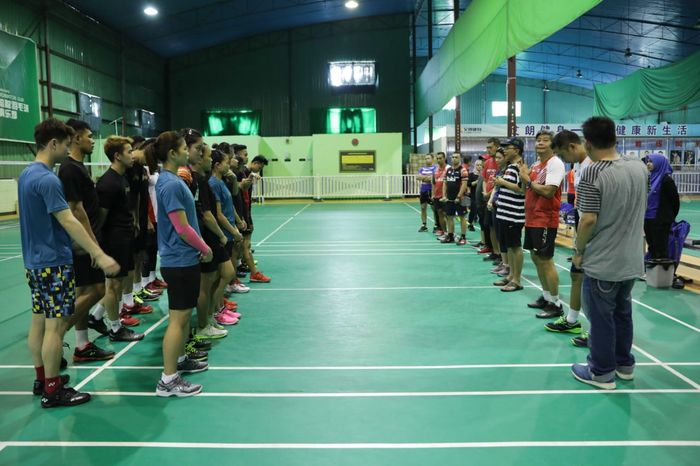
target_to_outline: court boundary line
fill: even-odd
[[[502,364],[465,364],[443,365],[379,365],[357,366],[209,366],[208,371],[279,371],[283,372],[302,371],[384,371],[447,370],[488,369],[526,369],[571,367],[572,363],[506,363]],[[661,367],[665,365],[673,367],[700,367],[700,362],[672,362],[668,363],[658,362],[638,362],[635,366],[646,367]],[[162,366],[113,366],[106,366],[104,370],[161,370]],[[0,370],[20,369],[33,370],[33,365],[0,365]],[[76,370],[95,370],[96,366],[70,366]]]
[[[685,394],[700,395],[700,390],[672,388],[662,389],[621,389],[609,390],[580,388],[582,389],[563,389],[505,390],[445,391],[403,392],[399,391],[387,392],[251,392],[200,392],[196,397],[215,398],[428,398],[524,396],[565,395],[619,395],[642,394]],[[98,390],[87,392],[96,396],[127,397],[156,397],[155,391],[103,391]],[[0,396],[36,396],[30,391],[0,391]]]
[[[307,204],[290,217],[269,234],[262,240],[255,244],[256,249],[266,241],[275,234],[283,227],[290,222],[305,210],[313,204],[308,202]]]
[[[96,447],[107,448],[166,448],[189,449],[248,449],[252,450],[275,449],[304,450],[392,450],[415,449],[462,449],[485,448],[566,448],[595,447],[700,447],[700,441],[694,440],[616,440],[582,441],[571,440],[567,441],[544,441],[462,442],[427,443],[314,443],[249,443],[145,442],[87,441],[0,441],[0,452],[3,448],[10,447],[22,448],[31,447],[92,448]]]

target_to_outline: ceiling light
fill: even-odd
[[[349,9],[354,9],[358,7],[359,5],[360,4],[356,1],[354,0],[350,0],[345,2],[345,7]]]
[[[549,92],[550,90],[546,81],[545,80],[544,85],[542,89],[543,92]]]
[[[576,76],[577,78],[581,78],[583,77],[583,73],[582,75],[580,68],[579,70],[577,70]]]
[[[149,6],[143,9],[144,13],[145,14],[152,17],[158,15],[158,10],[152,6]]]

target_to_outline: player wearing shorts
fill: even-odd
[[[438,229],[435,233],[438,237],[437,239],[441,241],[446,234],[446,223],[445,215],[441,201],[444,196],[444,179],[445,173],[448,167],[446,161],[446,155],[443,151],[436,154],[437,167],[436,167],[432,182],[432,205],[436,213],[437,225]]]
[[[440,201],[441,201],[446,220],[447,234],[441,241],[443,243],[457,243],[457,245],[462,245],[466,244],[466,225],[465,221],[466,207],[462,204],[467,188],[468,171],[463,168],[460,154],[456,153],[451,156],[451,165],[446,169],[444,177],[444,183],[443,196]],[[461,231],[461,237],[455,242],[454,231],[454,220],[456,215],[460,219]]]
[[[419,169],[417,176],[418,181],[421,181],[420,190],[420,204],[422,225],[418,232],[424,232],[428,230],[427,225],[427,209],[430,204],[431,206],[431,197],[432,181],[436,167],[434,163],[434,158],[432,154],[427,154],[425,157],[425,165]],[[438,219],[436,216],[436,221],[434,231],[437,231]]]
[[[108,275],[119,272],[119,265],[102,250],[72,213],[65,198],[61,181],[53,171],[54,165],[66,159],[74,130],[59,120],[49,118],[36,126],[34,134],[37,151],[36,159],[23,170],[18,180],[18,207],[20,214],[20,231],[23,259],[32,300],[32,317],[28,337],[28,344],[36,374],[32,393],[41,396],[41,406],[45,408],[78,405],[89,401],[91,396],[68,387],[69,375],[59,376],[64,334],[71,324],[75,303],[75,277],[73,263],[72,241],[89,254],[90,260]]]

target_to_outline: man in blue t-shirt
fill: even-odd
[[[51,118],[34,127],[37,152],[35,161],[22,171],[18,181],[18,207],[23,258],[32,298],[32,319],[29,331],[28,344],[36,372],[33,393],[42,395],[41,407],[72,406],[90,401],[90,394],[78,392],[67,386],[69,379],[67,375],[59,376],[64,333],[71,323],[75,301],[75,284],[71,240],[88,253],[94,263],[108,275],[116,274],[120,267],[111,257],[107,256],[73,215],[65,198],[61,181],[53,171],[54,165],[67,157],[73,129],[58,120]]]
[[[420,201],[422,225],[418,232],[423,232],[427,231],[427,207],[431,204],[432,190],[432,182],[436,167],[434,163],[434,159],[432,154],[427,154],[425,157],[425,165],[418,170],[417,179],[421,181],[420,192]],[[439,222],[436,216],[436,226]]]

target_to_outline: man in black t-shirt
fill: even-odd
[[[446,217],[446,222],[447,232],[445,237],[440,240],[443,243],[451,243],[455,242],[454,233],[454,219],[455,215],[459,217],[461,226],[461,237],[456,241],[458,246],[466,244],[466,225],[464,218],[466,211],[466,206],[463,202],[467,188],[468,173],[463,167],[460,153],[454,153],[451,159],[451,164],[446,170],[444,177],[444,182],[443,197],[441,201]]]
[[[144,336],[124,327],[120,318],[119,303],[124,287],[131,279],[129,274],[134,271],[134,254],[133,250],[134,232],[134,217],[129,208],[129,185],[124,175],[127,169],[133,165],[131,139],[112,135],[105,143],[105,152],[111,163],[110,167],[98,181],[96,187],[99,199],[101,217],[103,221],[101,247],[120,264],[120,273],[106,280],[106,291],[102,303],[106,312],[105,322],[107,326],[110,341],[132,341],[141,340]],[[139,321],[123,314],[125,325],[138,325]],[[153,312],[149,305],[150,311],[146,309],[141,313]]]
[[[71,141],[70,154],[60,165],[58,175],[63,185],[63,189],[71,211],[95,242],[99,242],[99,203],[94,183],[83,162],[86,157],[93,153],[94,141],[89,124],[71,118],[66,124],[74,129],[75,133]],[[76,284],[76,298],[74,319],[76,342],[73,358],[73,362],[84,362],[106,360],[114,358],[114,352],[101,349],[88,339],[88,326],[105,335],[108,331],[101,321],[97,322],[94,317],[89,315],[89,310],[101,300],[105,292],[104,284],[105,276],[101,269],[93,267],[90,255],[74,243],[73,248],[73,260]]]

